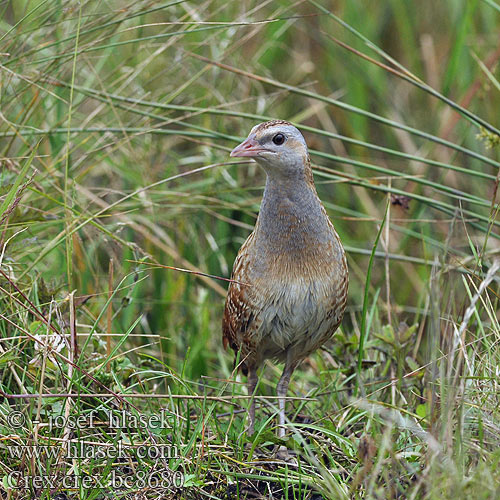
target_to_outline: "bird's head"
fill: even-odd
[[[267,174],[273,177],[293,177],[297,175],[308,175],[308,169],[310,169],[308,151],[304,138],[298,129],[289,122],[277,120],[262,123],[253,127],[247,139],[231,151],[230,157],[251,157],[264,168]]]

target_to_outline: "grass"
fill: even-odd
[[[495,0],[411,2],[323,1],[272,2],[172,1],[17,0],[0,2],[0,493],[6,499],[186,498],[367,499],[491,499],[500,497],[499,327],[499,123],[498,34],[500,6]],[[288,431],[286,446],[297,454],[290,464],[275,458],[276,387],[281,367],[268,363],[257,393],[257,434],[251,439],[245,434],[247,398],[244,376],[234,373],[232,355],[223,351],[220,328],[226,283],[236,252],[255,224],[265,177],[252,162],[234,163],[227,154],[257,122],[272,118],[289,119],[302,129],[310,147],[318,191],[347,250],[350,275],[348,310],[340,330],[328,344],[305,361],[292,377],[287,405]]]

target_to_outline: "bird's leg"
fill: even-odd
[[[251,436],[254,432],[255,416],[255,390],[258,382],[258,378],[257,371],[255,367],[250,367],[248,373],[247,384],[249,397],[251,396],[248,416],[249,420],[247,432],[247,435]]]
[[[279,420],[278,437],[283,438],[285,435],[285,399],[287,392],[291,376],[296,366],[296,363],[293,363],[287,360],[284,370],[280,379],[277,386],[277,393],[279,405]]]

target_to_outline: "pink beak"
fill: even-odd
[[[250,136],[243,142],[231,151],[230,156],[233,157],[253,157],[257,156],[261,152],[266,150],[261,147],[259,143],[255,140],[253,135]]]

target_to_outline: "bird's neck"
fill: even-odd
[[[309,247],[329,242],[331,235],[328,218],[317,195],[312,178],[307,173],[300,178],[290,179],[278,178],[268,175],[256,227],[257,244],[268,249],[272,253],[280,252],[304,254]]]

